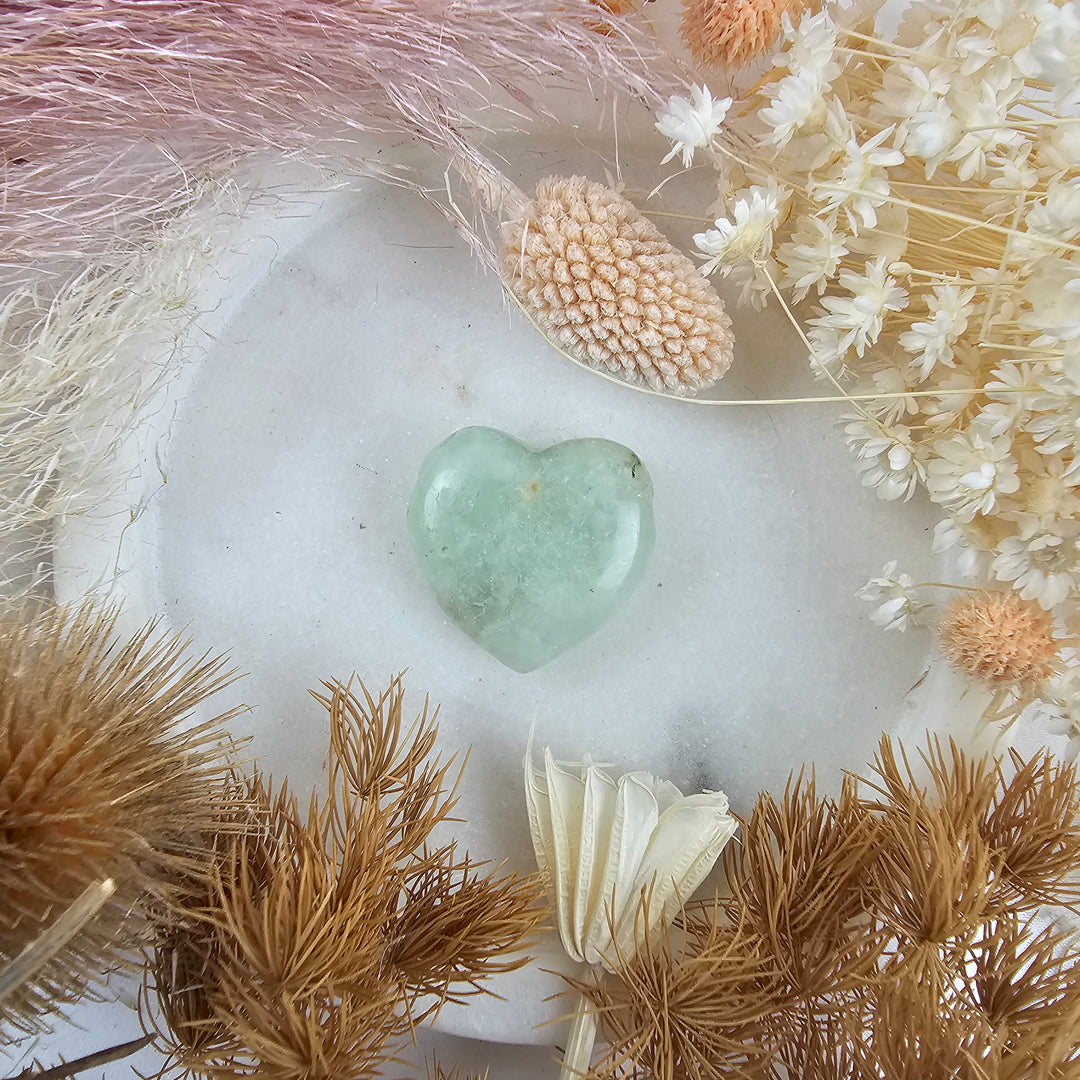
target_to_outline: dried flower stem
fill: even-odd
[[[0,970],[0,1004],[38,974],[100,910],[116,891],[115,882],[109,877],[89,886],[52,924],[5,967]]]
[[[80,1057],[42,1071],[26,1070],[18,1075],[14,1080],[66,1080],[83,1072],[106,1065],[136,1053],[150,1044],[152,1037],[147,1034],[136,1039]]]

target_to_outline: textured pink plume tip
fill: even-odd
[[[504,227],[503,274],[511,290],[544,331],[570,354],[592,366],[615,373],[630,382],[686,395],[712,385],[726,372],[733,358],[733,334],[722,300],[689,258],[674,248],[651,221],[643,217],[629,201],[606,186],[580,177],[550,177],[540,182],[521,219]]]

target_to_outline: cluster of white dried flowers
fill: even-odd
[[[742,300],[760,306],[773,297],[798,302],[813,370],[846,394],[879,396],[855,402],[845,430],[863,482],[885,500],[910,499],[920,488],[944,512],[933,543],[973,579],[989,581],[1051,612],[1064,633],[1080,633],[1080,0],[920,0],[908,7],[893,41],[877,37],[873,4],[848,18],[827,8],[790,25],[772,71],[717,132],[717,105],[704,90],[687,103],[673,102],[659,124],[686,160],[703,147],[720,174],[720,217],[694,239],[709,271],[716,270],[740,284]],[[862,590],[882,626],[904,628],[921,611],[910,582],[892,568]],[[1046,698],[1080,737],[1080,679],[1066,672]]]

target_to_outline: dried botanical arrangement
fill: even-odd
[[[158,385],[175,372],[179,334],[198,314],[191,301],[203,265],[225,242],[233,222],[260,193],[252,175],[233,181],[258,153],[306,162],[331,183],[369,174],[421,187],[400,163],[385,163],[360,136],[375,135],[433,149],[432,161],[469,161],[476,143],[495,130],[516,131],[547,112],[548,87],[595,87],[654,106],[675,83],[675,67],[649,37],[618,14],[586,0],[441,3],[424,0],[356,4],[340,0],[213,2],[114,3],[22,0],[6,6],[0,54],[0,186],[2,373],[0,377],[0,498],[4,560],[0,580],[8,596],[28,592],[48,576],[48,530],[57,518],[98,508],[110,494],[97,463],[109,461]],[[497,265],[498,246],[466,226],[469,237]],[[148,371],[145,356],[170,358]]]
[[[404,687],[399,676],[376,699],[362,686],[328,681],[318,698],[331,718],[327,797],[312,796],[305,810],[285,786],[274,793],[261,776],[237,779],[239,820],[216,837],[217,856],[209,883],[197,881],[187,897],[185,917],[164,923],[151,966],[161,1020],[149,1009],[158,1047],[169,1057],[163,1074],[195,1077],[346,1078],[375,1077],[415,1027],[445,1004],[482,992],[482,979],[528,962],[520,950],[543,918],[536,879],[483,868],[432,834],[453,810],[461,770],[435,753],[436,717],[425,707],[412,727],[404,726]]]
[[[173,880],[179,873],[195,878],[209,868],[209,854],[201,839],[230,805],[222,717],[193,723],[191,710],[233,678],[223,657],[188,658],[184,641],[148,627],[127,642],[115,640],[116,613],[85,606],[73,611],[54,609],[20,620],[9,615],[0,628],[0,979],[0,1032],[35,1031],[47,1026],[49,1015],[99,985],[109,969],[130,969],[138,962],[133,950],[146,941],[146,924],[137,915],[149,905],[173,911],[180,900]]]
[[[1078,21],[1074,4],[1041,0],[1005,5],[989,0],[950,4],[917,3],[908,8],[894,39],[884,41],[875,31],[876,4],[845,13],[828,9],[785,22],[784,43],[770,70],[737,106],[702,89],[668,104],[658,124],[687,164],[705,148],[719,175],[719,217],[694,239],[707,273],[720,272],[740,286],[742,301],[759,306],[774,297],[803,325],[812,367],[851,401],[845,430],[863,483],[884,500],[908,500],[921,489],[943,512],[933,543],[974,580],[999,582],[1053,614],[1058,627],[1074,633],[1080,613],[1080,500],[1077,496],[1078,327],[1080,204]],[[918,611],[909,605],[897,619],[884,614],[906,587],[902,574],[886,573],[877,581],[881,620],[899,629]],[[1048,697],[1075,709],[1075,678],[1063,670]]]
[[[781,800],[763,793],[723,856],[730,894],[687,906],[678,932],[654,934],[612,978],[583,980],[578,985],[600,1014],[611,1047],[590,1075],[683,1078],[726,1076],[748,1078],[935,1077],[1067,1077],[1080,1072],[1080,948],[1074,935],[1035,919],[1041,904],[1074,905],[1080,897],[1074,875],[1080,850],[1080,785],[1075,768],[1044,755],[997,764],[968,758],[957,746],[934,744],[915,761],[885,737],[869,777],[847,780],[835,799],[820,796],[812,778],[793,776]]]

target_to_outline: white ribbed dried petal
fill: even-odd
[[[644,772],[627,773],[615,780],[598,765],[559,763],[545,749],[543,770],[533,767],[531,745],[526,763],[526,799],[536,859],[557,916],[558,929],[566,951],[573,959],[613,969],[617,959],[631,959],[644,931],[652,932],[675,916],[680,903],[688,899],[708,873],[738,825],[728,811],[728,800],[721,791],[684,796],[675,785]],[[650,926],[644,927],[637,918],[641,892],[649,891]]]

